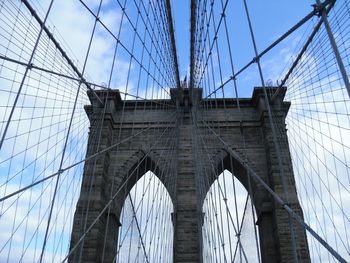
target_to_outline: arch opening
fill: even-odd
[[[203,218],[202,234],[203,246],[202,252],[203,262],[259,262],[260,252],[258,232],[256,224],[256,211],[246,189],[238,179],[228,170],[224,170],[211,185],[207,193],[202,206]]]
[[[167,189],[155,173],[149,170],[140,178],[126,195],[120,216],[120,225],[118,236],[118,245],[116,258],[116,262],[164,262],[168,263],[173,262],[173,242],[174,230],[171,216],[173,212],[173,204]]]

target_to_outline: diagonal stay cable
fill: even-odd
[[[166,186],[166,178],[165,176],[171,172],[170,168],[172,168],[168,165],[166,165],[168,168],[168,172],[163,171],[165,170],[160,171],[160,176],[158,173],[158,176],[161,180]],[[144,216],[146,217],[145,221],[148,222],[151,216],[151,212],[155,209],[154,204],[152,201],[152,205],[150,209],[147,205],[147,214]],[[120,236],[118,240],[122,242],[119,245],[119,247],[120,248],[125,239],[128,232],[131,226],[131,222],[126,230],[126,232],[124,236]],[[146,222],[146,226],[142,235],[143,236],[145,236],[145,241],[143,242],[147,242],[147,237],[146,233],[148,225]],[[176,138],[173,136],[168,136],[165,145],[168,145],[169,139],[172,138]],[[157,159],[157,161],[154,167],[158,167],[159,164],[160,166],[160,159]],[[174,146],[175,140],[171,140],[173,141],[171,144],[170,149],[174,149]],[[168,155],[168,157],[164,159],[172,160],[169,154],[174,154],[170,152],[166,155]],[[158,186],[156,193],[153,193],[153,196],[158,193],[159,188]],[[119,254],[119,249],[118,250],[115,256],[116,258]],[[136,207],[136,212],[138,211],[140,204]],[[161,156],[164,151],[164,149],[160,152]],[[147,190],[148,186],[147,187],[143,192],[144,194]],[[148,194],[151,192],[148,188]],[[160,209],[156,209],[157,212]],[[141,213],[141,219],[142,217],[142,211]],[[153,233],[153,230],[149,232]],[[173,130],[176,131],[176,130],[177,129]],[[147,197],[150,198],[149,196]]]
[[[323,22],[323,21],[321,18],[314,28],[312,32],[309,36],[307,40],[293,63],[286,74],[281,83],[273,95],[271,99],[272,103],[278,96],[282,91],[285,84],[296,67],[305,53],[307,49],[313,40],[315,36],[319,30]],[[333,6],[334,5],[329,5],[326,10],[326,14],[328,14]]]
[[[102,102],[95,92],[87,82],[84,77],[84,73],[81,73],[74,64],[67,54],[63,49],[59,43],[54,37],[52,33],[50,31],[45,24],[46,20],[46,18],[43,22],[35,10],[33,8],[28,1],[29,0],[21,0],[30,12],[33,17],[34,17],[41,27],[43,31],[44,31],[60,53],[66,60],[69,65],[78,76],[79,77],[79,81],[83,82],[87,86],[89,90],[91,90],[94,95],[99,102],[101,104],[103,103]],[[32,66],[31,61],[27,64],[31,66]]]
[[[93,221],[89,227],[86,230],[81,237],[77,242],[70,250],[68,254],[63,260],[62,262],[66,261],[72,254],[77,248],[80,244],[85,238],[86,235],[90,232],[93,227],[98,221],[104,213],[107,210],[114,200],[125,186],[133,175],[138,169],[139,165],[138,166],[133,169],[133,170],[119,187],[113,195],[112,197],[107,203],[98,215]],[[157,140],[150,148],[141,160],[140,163],[147,158],[147,157],[153,149],[153,147],[157,145],[158,142],[163,136],[169,128],[171,126],[167,126]]]
[[[235,73],[235,74],[231,76],[218,87],[208,94],[205,98],[209,98],[219,90],[221,89],[231,81],[236,79],[238,75],[239,75],[252,65],[258,60],[266,54],[274,47],[276,46],[294,32],[309,20],[313,17],[318,15],[325,7],[328,7],[327,10],[328,13],[333,5],[331,4],[335,1],[333,0],[328,0],[317,6],[315,6],[313,11],[312,11],[294,26],[285,33],[275,41],[256,56],[249,62]]]
[[[124,228],[127,228],[123,237],[121,233],[120,234],[118,244],[119,242],[121,243],[117,245],[120,247],[119,248],[116,253],[114,259],[118,257],[120,253],[120,249],[126,238],[129,231],[132,226],[132,222],[130,222],[130,224],[126,227],[125,225]],[[148,207],[147,209],[148,213],[146,215],[146,222],[150,221],[149,220],[152,216],[151,214],[154,209],[154,202],[152,202],[152,205],[150,209]],[[145,237],[145,241],[144,242],[146,243],[147,236],[146,233],[148,225],[148,223],[146,223],[146,226],[142,235],[143,236]],[[165,179],[164,177],[166,173],[163,171],[162,171],[160,176],[158,177]],[[158,159],[155,165],[155,167],[159,167],[157,166],[160,165],[160,159]],[[170,138],[176,138],[173,136],[169,136],[166,141],[168,141],[164,144],[166,144],[169,142]],[[136,212],[138,211],[140,203],[136,208]],[[109,198],[112,198],[113,194],[111,191],[111,197]],[[153,196],[156,194],[158,194],[153,192]],[[145,189],[144,193],[148,190],[146,189]],[[148,191],[148,195],[150,193],[149,189]],[[139,161],[139,165],[141,162],[143,161]],[[157,192],[158,192],[159,186],[157,189]],[[164,150],[164,148],[162,151],[163,154]],[[158,208],[157,211],[159,210]]]
[[[79,82],[81,81],[81,79],[76,77],[65,74],[51,70],[41,67],[35,65],[35,64],[31,63],[31,67],[32,71],[33,69],[56,75],[56,76],[65,78]],[[122,94],[132,97],[136,99],[140,99],[146,101],[151,101],[154,103],[162,105],[164,105],[160,102],[156,101],[137,95],[133,94],[123,91],[118,91]],[[18,64],[25,67],[29,64],[26,63],[0,54],[0,59],[1,59],[14,63]],[[83,81],[84,85],[105,89],[106,87],[102,85],[87,81]],[[93,91],[93,95],[95,92],[92,88],[91,91]],[[174,107],[176,106],[168,105],[167,106]],[[98,98],[99,102],[102,99]]]
[[[239,224],[237,227],[236,224],[234,222],[233,217],[229,208],[227,202],[225,202],[225,207],[231,223],[233,227],[235,234],[236,235],[238,240],[236,241],[238,242],[241,249],[242,249],[243,255],[246,261],[247,261],[247,258],[246,253],[243,246],[241,242],[239,232],[240,232],[239,228]],[[210,164],[210,166],[214,173],[216,177],[217,180],[218,178],[218,176],[215,170],[214,166],[214,162],[210,156],[209,153],[209,151],[205,143],[204,139],[202,135],[199,135],[200,138],[202,142],[203,148]],[[221,185],[220,184],[218,180],[218,188],[219,192],[224,199],[226,198],[226,196],[223,190]],[[195,122],[196,127],[198,130],[197,122]],[[205,177],[208,178],[208,176]],[[238,226],[238,230],[237,228]]]
[[[138,231],[139,236],[143,251],[146,258],[147,263],[149,263],[149,261],[143,240],[141,233],[140,225],[139,225],[135,210],[134,204],[132,199],[131,197],[129,192],[128,197],[130,201],[131,205],[135,220],[137,229]]]
[[[246,199],[244,209],[243,215],[241,221],[240,225],[239,223],[239,228],[238,235],[241,236],[242,231],[245,218],[246,218],[247,208],[249,207],[247,207],[249,199],[249,194],[248,192]],[[234,260],[233,258],[232,263],[234,263],[237,253],[237,252],[239,245],[239,238],[236,243],[234,255]]]
[[[204,121],[202,121],[203,123],[213,134],[224,146],[230,155],[234,158],[248,171],[248,175],[250,176],[260,184],[268,191],[278,204],[280,204],[283,209],[285,209],[288,214],[298,223],[304,228],[317,240],[321,243],[323,247],[327,249],[338,261],[342,263],[348,262],[336,251],[321,237],[290,207],[263,179],[259,177],[259,176],[250,166],[247,161],[242,159],[215,131]]]
[[[345,66],[342,59],[336,42],[330,25],[325,10],[321,10],[321,19],[326,29],[327,34],[332,47],[333,52],[335,57],[341,74],[348,94],[350,98],[350,84],[348,74],[345,68]],[[317,5],[320,5],[320,0],[316,0]]]
[[[167,16],[168,28],[169,26],[171,44],[172,54],[173,64],[175,68],[176,80],[178,87],[180,87],[179,70],[177,55],[175,39],[174,32],[174,28],[172,14],[171,5],[170,0],[166,0],[166,6]]]
[[[56,179],[55,187],[53,195],[50,206],[50,210],[47,223],[44,239],[41,253],[39,262],[41,263],[43,259],[47,242],[49,229],[50,227],[51,219],[56,199],[57,192],[59,183],[62,172],[58,172]],[[69,138],[71,134],[71,129],[75,112],[76,110],[77,103],[81,88],[83,82],[79,82],[75,97],[73,109],[71,113],[71,118],[69,123],[62,154],[60,162],[58,171],[61,171],[63,165],[67,147]],[[86,68],[91,49],[92,43],[96,29],[97,21],[95,19],[93,28],[90,37],[87,51],[85,57],[82,72],[84,75]],[[100,3],[98,9],[98,15],[101,9],[102,1],[103,0],[100,0]],[[104,109],[106,109],[107,105],[105,103],[104,105]]]
[[[79,0],[87,10],[99,23],[110,35],[113,38],[117,41],[120,45],[130,56],[147,74],[150,74],[150,76],[165,92],[169,95],[170,95],[169,91],[167,91],[155,77],[155,76],[150,73],[141,62],[133,53],[133,52],[128,49],[125,44],[123,44],[120,40],[111,30],[92,10],[86,5],[84,1],[80,0]],[[158,71],[159,72],[161,72],[160,68],[154,60],[151,55],[150,57]],[[138,36],[139,36],[137,30],[135,31],[137,35]],[[164,75],[163,78],[165,78]]]
[[[87,161],[95,159],[96,157],[113,149],[119,145],[131,140],[132,139],[145,132],[151,129],[153,127],[151,126],[148,127],[138,132],[133,135],[126,138],[96,153],[89,156],[73,164],[61,169],[61,170],[54,173],[46,177],[18,190],[12,193],[1,198],[0,197],[0,202],[2,202],[9,198],[18,194],[22,192],[48,180],[58,175],[58,174],[70,169],[78,165]]]
[[[43,26],[42,24],[40,30],[36,39],[36,41],[31,53],[29,60],[22,78],[21,83],[19,87],[15,98],[5,127],[0,142],[0,151],[1,149],[4,141],[12,119],[14,113],[23,87],[28,73],[30,69],[30,65],[33,59],[38,46],[40,41],[43,30]],[[46,22],[49,14],[50,13],[53,2],[53,0],[51,0],[51,1],[47,10],[45,16],[43,24]]]

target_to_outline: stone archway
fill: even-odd
[[[134,185],[126,197],[121,211],[120,218],[121,227],[119,228],[118,249],[116,257],[116,262],[134,262],[138,260],[142,262],[154,262],[161,259],[161,262],[172,262],[173,244],[173,237],[174,231],[171,216],[173,212],[173,204],[170,196],[166,188],[157,175],[150,171],[148,171],[140,177],[138,181]],[[163,251],[167,254],[158,255],[153,252],[157,250]]]

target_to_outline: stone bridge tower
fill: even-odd
[[[228,146],[249,163],[254,170],[280,197],[285,198],[271,129],[268,119],[262,88],[255,88],[252,97],[239,99],[241,111],[237,111],[237,104],[235,99],[202,100],[201,89],[194,89],[190,97],[188,89],[173,89],[169,100],[122,101],[118,90],[106,90],[96,91],[99,97],[106,102],[106,108],[101,107],[96,99],[90,94],[91,105],[85,107],[91,123],[87,156],[108,147],[118,139],[121,143],[114,148],[85,163],[80,197],[76,209],[71,240],[71,250],[81,237],[84,229],[88,228],[116,191],[128,193],[139,177],[133,171],[137,165],[140,175],[150,170],[156,172],[167,169],[166,178],[159,178],[167,189],[174,204],[174,212],[172,216],[174,228],[174,262],[202,262],[201,231],[203,218],[202,205],[206,193],[219,174],[226,169],[236,176],[247,190],[252,192],[252,200],[256,210],[262,263],[294,262],[288,214],[281,208],[261,185],[253,180],[248,181],[248,174],[241,161],[233,157],[227,149]],[[69,262],[101,262],[102,254],[105,262],[112,262],[117,248],[116,238],[120,224],[119,218],[124,201],[123,194],[117,194],[109,209],[105,211],[90,231],[84,237],[84,241],[69,258]],[[287,138],[285,129],[279,131],[278,139],[283,142],[280,154],[283,158],[284,179],[286,183],[288,196],[288,204],[302,217],[302,213],[297,196]],[[297,254],[300,262],[310,262],[309,253],[305,231],[298,225],[293,222]],[[289,103],[283,101],[284,93],[272,105],[273,113],[280,125],[285,128],[285,118],[289,108]],[[211,155],[212,164],[197,165],[201,157],[194,154],[195,147],[199,147],[198,134],[204,137]],[[174,149],[178,149],[176,160],[166,160],[163,153]],[[224,145],[212,134],[208,133],[207,122],[228,145]],[[151,143],[165,133],[155,149],[150,150]],[[206,178],[202,178],[205,172],[214,170],[207,166],[214,167],[217,172]],[[170,150],[166,140],[175,136],[174,144]],[[148,133],[137,135],[130,140],[126,139],[146,129]],[[161,103],[170,107],[150,107],[155,103]],[[206,104],[215,103],[216,107],[202,107]],[[105,251],[101,247],[106,238]],[[199,188],[207,190],[201,193],[197,192]],[[245,140],[243,145],[241,138],[243,133]],[[101,130],[98,123],[102,124]]]

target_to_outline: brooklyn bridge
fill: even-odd
[[[172,262],[176,263],[243,262],[282,263],[321,262],[350,262],[350,0],[285,1],[221,0],[70,0],[0,0],[0,262]]]

